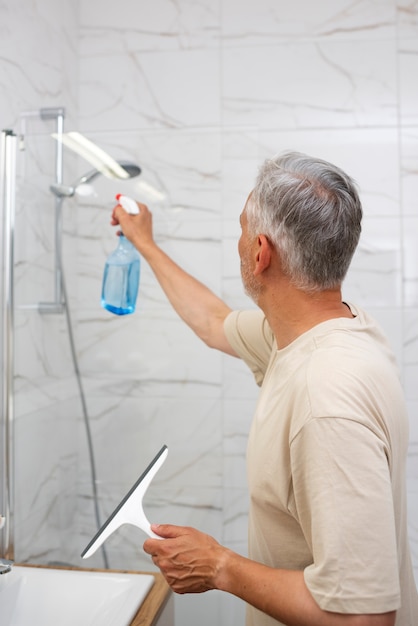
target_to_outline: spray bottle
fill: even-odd
[[[132,313],[135,311],[139,282],[140,268],[140,255],[131,242],[121,233],[119,238],[119,242],[115,251],[108,256],[104,270],[102,289],[101,302],[102,307],[111,312],[118,315],[124,315]],[[116,198],[120,205],[130,214],[139,214],[139,208],[134,200],[121,194],[117,194]]]

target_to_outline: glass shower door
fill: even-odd
[[[7,131],[4,141],[15,146],[2,152],[12,151],[13,166],[6,164],[7,174],[3,174],[2,228],[3,232],[1,309],[3,370],[1,387],[2,403],[2,497],[9,519],[2,532],[3,551],[16,561],[38,563],[69,562],[78,551],[76,520],[76,498],[78,445],[77,432],[81,411],[69,347],[66,320],[59,308],[50,307],[50,314],[45,314],[40,304],[57,302],[57,288],[55,224],[57,218],[55,201],[48,187],[57,180],[56,157],[57,144],[50,134],[56,130],[52,117],[46,118],[36,112],[22,117],[20,127],[15,132]],[[63,218],[62,229],[65,233],[65,254],[69,261],[70,275],[75,241],[73,234],[74,219],[69,205],[68,216]]]

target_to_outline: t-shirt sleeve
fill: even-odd
[[[224,323],[224,330],[227,338],[230,344],[238,355],[249,367],[254,375],[257,385],[261,385],[270,359],[275,342],[273,334],[263,313],[259,310],[249,310],[247,311],[234,311],[228,315]]]
[[[399,609],[400,591],[396,536],[390,474],[384,443],[371,429],[353,420],[327,417],[313,419],[302,428],[291,444],[291,455],[295,512],[313,556],[313,563],[304,570],[305,583],[321,609],[342,613],[379,613]]]

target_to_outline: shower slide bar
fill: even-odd
[[[54,274],[55,278],[55,302],[43,302],[39,303],[38,308],[40,313],[64,313],[61,260],[62,258],[62,208],[63,200],[60,198],[56,198],[55,203],[55,270]],[[55,176],[55,184],[59,185],[63,185],[63,144],[62,139],[64,131],[64,125],[65,109],[61,107],[57,108],[46,108],[40,109],[40,115],[43,120],[56,119],[56,134],[61,140],[56,141]]]
[[[55,221],[54,244],[55,248],[54,271],[54,300],[50,302],[40,302],[34,305],[24,305],[19,308],[36,309],[42,314],[62,314],[64,310],[61,261],[62,257],[62,198],[55,198]],[[45,121],[52,120],[56,120],[56,127],[55,134],[57,138],[56,145],[55,168],[55,185],[59,186],[63,184],[63,144],[65,109],[64,107],[50,107],[32,111],[25,111],[20,114],[20,143],[24,145],[24,138],[26,131],[26,121],[31,118],[37,118]]]

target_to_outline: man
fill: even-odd
[[[288,153],[265,162],[240,218],[242,233],[238,244],[243,285],[260,310],[234,312],[218,297],[175,264],[153,241],[151,214],[143,204],[138,217],[128,216],[119,206],[114,209],[112,224],[121,224],[124,233],[147,260],[176,311],[207,345],[246,360],[261,390],[248,442],[247,463],[251,504],[249,519],[249,559],[242,557],[197,530],[165,524],[152,527],[164,540],[148,539],[143,546],[175,592],[186,593],[218,589],[234,594],[248,603],[247,625],[266,626],[277,624],[313,626],[418,626],[418,600],[411,567],[406,525],[405,470],[409,426],[393,356],[377,325],[359,308],[342,302],[341,286],[360,236],[362,209],[354,183],[339,167],[298,153]]]

